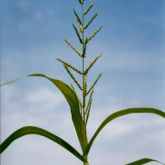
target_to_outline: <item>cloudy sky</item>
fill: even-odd
[[[102,53],[102,57],[90,73],[90,84],[101,71],[104,74],[99,82],[95,91],[94,100],[88,127],[88,134],[90,138],[96,129],[108,114],[124,108],[133,107],[152,107],[165,110],[165,45],[165,0],[95,0],[95,7],[90,15],[97,11],[100,15],[89,29],[88,34],[92,33],[98,26],[103,25],[103,29],[91,43],[88,49],[89,54],[88,59],[95,57],[98,53]],[[72,8],[80,9],[77,0],[14,0],[2,0],[1,5],[1,69],[1,81],[3,82],[28,75],[28,74],[40,72],[62,80],[70,84],[72,82],[69,76],[65,72],[62,66],[56,60],[57,57],[63,58],[72,63],[76,66],[80,66],[80,61],[64,42],[64,38],[68,39],[77,46],[79,46],[71,25],[74,20]],[[63,138],[70,143],[76,148],[80,150],[70,117],[69,107],[60,92],[51,84],[44,79],[36,78],[24,78],[17,82],[1,89],[1,139],[3,140],[9,136],[12,132],[21,127],[28,125],[34,125],[48,130]],[[90,163],[96,165],[121,165],[143,157],[150,157],[165,162],[165,120],[157,116],[144,114],[146,115],[133,115],[121,118],[113,122],[103,130],[96,140],[89,156]],[[78,159],[74,157],[59,146],[42,137],[31,135],[17,140],[2,154],[1,161],[1,165],[33,165],[37,164],[44,165],[66,164],[75,165],[81,164]],[[88,5],[94,1],[87,0],[86,5]]]

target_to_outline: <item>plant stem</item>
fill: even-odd
[[[87,162],[82,165],[89,165],[89,163]]]
[[[82,29],[83,27],[82,36],[82,90],[83,88],[82,92],[83,102],[82,110],[83,114],[83,119],[85,123],[86,115],[85,117],[86,103],[86,82],[87,84],[86,79],[87,79],[85,73],[84,75],[85,69],[85,55],[86,51],[85,53],[86,49],[85,37],[84,26],[84,7],[82,2]],[[88,161],[88,157],[86,157],[87,162],[84,162],[83,165],[89,165]],[[87,134],[86,127],[85,128],[85,134]],[[88,142],[88,139],[87,140]]]
[[[86,156],[86,158],[87,162],[84,162],[83,165],[89,165],[88,160],[88,156]]]
[[[83,28],[82,37],[82,74],[83,72],[82,77],[82,84],[83,90],[82,94],[83,100],[83,110],[82,108],[83,114],[83,118],[85,122],[85,114],[86,100],[86,84],[84,72],[85,68],[85,51],[84,50],[86,46],[85,44],[85,40],[84,25],[84,7],[82,2],[82,24]]]

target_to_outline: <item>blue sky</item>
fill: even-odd
[[[164,99],[165,101],[165,50],[164,46],[165,40],[165,4],[164,0],[95,0],[95,7],[91,13],[98,12],[99,16],[89,29],[88,34],[91,34],[98,26],[103,25],[103,29],[91,43],[88,49],[89,53],[89,59],[95,57],[98,53],[102,53],[102,57],[90,74],[90,83],[100,72],[104,73],[96,88],[91,116],[89,123],[89,137],[94,131],[105,117],[109,114],[119,109],[131,107],[142,107],[146,106],[158,108],[164,110],[165,106]],[[66,38],[79,47],[71,25],[74,20],[72,9],[74,8],[79,9],[77,0],[72,1],[62,0],[49,0],[45,1],[41,0],[2,0],[1,11],[2,28],[1,29],[1,81],[3,82],[29,74],[39,72],[47,74],[70,83],[72,82],[61,65],[56,60],[57,57],[63,58],[77,66],[80,66],[79,60],[62,40]],[[25,78],[16,83],[5,87],[1,90],[2,100],[1,108],[2,126],[2,140],[16,129],[26,125],[35,125],[49,130],[61,136],[78,148],[78,143],[75,139],[75,135],[69,116],[68,107],[62,95],[50,84],[42,79],[32,78]],[[165,143],[163,139],[165,138],[165,128],[163,119],[149,115],[136,115],[138,116],[126,117],[114,122],[111,126],[106,127],[96,141],[93,149],[91,150],[90,159],[91,164],[100,165],[105,165],[109,164],[120,165],[137,159],[143,157],[152,157],[165,162]],[[2,165],[17,165],[38,164],[42,165],[49,164],[69,164],[76,165],[81,163],[59,147],[40,137],[30,136],[17,140],[2,156]],[[86,1],[87,5],[94,1]],[[47,152],[42,151],[47,147]]]

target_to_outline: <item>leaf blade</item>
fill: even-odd
[[[93,88],[89,97],[88,104],[87,105],[85,115],[86,113],[86,119],[85,124],[87,125],[88,120],[91,108],[92,102],[92,97],[94,92],[94,88]]]
[[[137,160],[133,162],[126,164],[127,165],[142,165],[147,163],[154,162],[161,163],[159,164],[165,165],[165,164],[159,161],[153,159],[147,158],[143,158],[138,160]]]
[[[79,102],[76,95],[72,89],[66,84],[60,80],[54,79],[47,76],[43,74],[38,73],[36,74],[32,74],[28,76],[35,76],[45,78],[47,79],[55,85],[61,92],[64,96],[68,103],[70,107],[72,118],[73,123],[79,140],[83,152],[88,142],[87,139],[87,137],[85,129],[85,124],[83,120],[82,119],[79,107]]]
[[[9,81],[8,81],[4,83],[0,84],[0,87],[2,87],[13,83],[21,79],[22,78],[16,78],[16,79]]]
[[[160,116],[164,118],[165,118],[165,112],[161,111],[157,109],[151,108],[130,108],[122,110],[121,110],[114,113],[110,115],[103,121],[94,134],[88,144],[83,155],[86,156],[88,154],[91,147],[93,143],[97,136],[104,127],[113,120],[119,117],[130,114],[139,113],[152,113]]]
[[[0,153],[2,153],[12,142],[21,137],[27,135],[34,134],[42,136],[48,138],[50,140],[51,140],[64,148],[75,156],[79,159],[84,162],[85,160],[77,150],[76,150],[68,143],[61,138],[57,136],[56,135],[51,133],[46,130],[36,127],[32,126],[25,126],[27,127],[23,127],[19,129],[10,135],[0,146]]]

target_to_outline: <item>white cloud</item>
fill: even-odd
[[[41,89],[34,90],[30,92],[29,92],[27,96],[25,96],[25,101],[28,102],[26,103],[34,106],[38,106],[43,108],[44,107],[48,109],[54,109],[52,108],[56,109],[59,106],[65,101],[64,98],[61,93],[52,91],[49,89],[45,88],[41,88]]]

